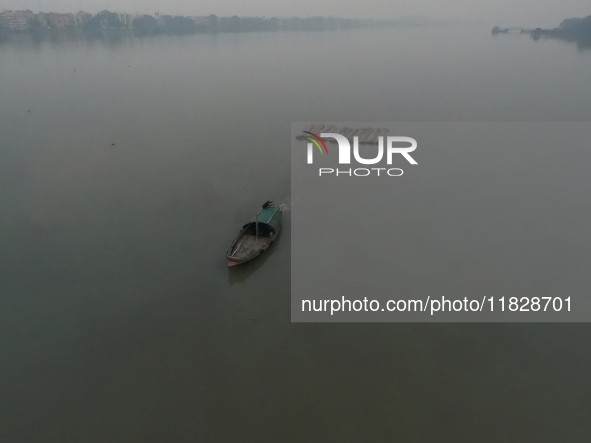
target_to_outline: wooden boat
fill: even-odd
[[[262,205],[262,210],[249,222],[244,225],[235,239],[226,255],[228,262],[228,266],[233,266],[241,264],[253,259],[259,255],[268,248],[278,235],[282,226],[282,210],[271,201],[268,201]]]

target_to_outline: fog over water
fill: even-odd
[[[151,14],[158,12],[162,14],[205,15],[213,14],[229,16],[235,15],[242,16],[330,16],[360,18],[428,17],[434,20],[443,19],[458,19],[503,25],[512,25],[553,27],[565,18],[589,15],[589,4],[587,0],[565,0],[558,2],[551,0],[498,0],[493,2],[486,0],[426,0],[404,1],[370,0],[363,2],[351,0],[326,0],[322,2],[303,0],[296,2],[278,2],[270,0],[253,0],[248,2],[205,0],[196,3],[188,0],[100,0],[0,0],[0,9],[30,9],[36,11],[75,12],[82,10],[94,13],[106,9],[130,13]]]
[[[580,50],[574,43],[509,35],[492,37],[489,26],[202,35],[35,42],[17,39],[0,43],[0,357],[0,442],[307,441],[588,442],[591,434],[589,367],[591,330],[587,324],[291,324],[290,319],[290,129],[292,121],[589,121],[591,117],[591,51]],[[238,228],[269,198],[285,207],[285,231],[265,256],[238,270],[228,270],[223,256]],[[589,241],[580,239],[581,266],[589,266]],[[430,244],[417,241],[417,254],[429,254]],[[465,260],[460,251],[449,250],[450,262]]]

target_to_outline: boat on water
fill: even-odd
[[[244,225],[237,236],[232,243],[230,248],[226,255],[228,262],[228,266],[235,266],[251,260],[258,256],[271,245],[272,242],[277,238],[282,226],[282,210],[271,201],[267,201],[262,206],[262,210],[255,215],[252,220]]]

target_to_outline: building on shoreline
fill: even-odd
[[[29,10],[16,11],[6,10],[0,13],[0,29],[14,31],[24,31],[28,30],[32,22],[35,18],[35,14]]]

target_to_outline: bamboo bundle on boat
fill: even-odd
[[[367,142],[368,136],[371,130],[370,128],[363,128],[360,133],[359,138],[360,144],[367,144]]]
[[[353,128],[345,126],[339,127],[333,124],[328,125],[320,123],[311,123],[306,126],[305,131],[310,132],[319,136],[322,133],[336,133],[341,135],[348,139],[351,144],[354,140],[354,137],[358,137],[359,144],[378,144],[380,137],[385,137],[390,130],[386,128],[372,128],[368,127],[360,128]],[[338,143],[333,137],[327,137],[324,141],[329,141],[333,143]],[[295,139],[304,139],[308,136],[304,134],[298,134]]]

